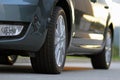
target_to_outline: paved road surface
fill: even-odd
[[[33,71],[29,62],[29,59],[26,63],[26,61],[20,62],[20,60],[13,66],[5,66],[1,65],[0,68],[0,80],[120,80],[120,63],[118,62],[113,62],[111,67],[110,70],[93,70],[89,61],[81,61],[81,62],[79,61],[67,62],[63,72],[61,73],[63,74],[57,75],[41,74],[35,74]]]

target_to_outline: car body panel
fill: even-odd
[[[9,22],[14,23],[28,23],[28,28],[24,36],[20,37],[21,38],[8,39],[4,39],[0,40],[0,47],[1,49],[20,50],[31,51],[35,52],[40,50],[39,49],[43,46],[47,33],[47,27],[49,27],[48,25],[51,19],[51,15],[55,6],[58,4],[56,3],[63,1],[64,3],[64,0],[18,0],[0,0],[0,22],[5,23]],[[68,47],[68,53],[83,54],[88,54],[95,53],[103,49],[104,46],[105,30],[108,25],[109,19],[109,15],[108,10],[103,7],[106,6],[98,2],[94,3],[89,0],[65,0],[67,3],[69,7],[71,19],[71,32],[68,33],[72,36],[70,36],[70,43]],[[102,14],[98,13],[98,9],[99,11],[106,13],[101,15]]]
[[[37,4],[38,6],[38,1],[40,0],[34,0],[36,1],[32,0],[0,0],[0,20],[4,21],[8,20],[6,21],[24,21],[22,22],[27,21],[31,21],[32,18],[31,18],[33,15],[36,9]]]

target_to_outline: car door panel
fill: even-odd
[[[103,41],[104,37],[104,32],[106,24],[107,14],[104,14],[104,12],[107,13],[104,11],[108,11],[106,10],[105,10],[104,6],[97,2],[95,3],[91,2],[87,0],[75,0],[75,29],[73,30],[72,39],[71,47],[68,49],[73,52],[77,52],[77,51],[79,52],[83,50],[83,51],[89,49],[98,49],[98,50],[102,48]],[[99,12],[103,12],[103,14],[102,14]],[[85,5],[82,4],[87,4]]]

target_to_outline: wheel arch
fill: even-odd
[[[105,42],[102,42],[105,43],[106,35],[107,34],[107,30],[110,29],[112,34],[112,42],[113,44],[114,36],[114,30],[113,23],[110,23],[105,29],[104,36],[104,40],[103,41]],[[104,47],[105,44],[103,45],[103,49]]]
[[[110,29],[112,33],[112,41],[113,43],[114,33],[113,22],[112,24],[111,22],[109,26],[108,26]]]
[[[109,28],[111,30],[112,36],[112,41],[113,43],[114,35],[114,26],[112,22],[111,14],[109,12],[107,22],[107,28],[105,29]]]

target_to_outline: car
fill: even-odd
[[[63,70],[66,58],[67,55],[80,56],[85,56],[91,59],[91,62],[94,69],[109,69],[111,63],[112,55],[112,46],[114,30],[109,10],[109,7],[104,0],[0,0],[0,53],[0,62],[1,64],[12,65],[14,64],[16,60],[18,55],[31,57],[30,58],[33,70],[37,73],[56,74],[60,74]]]

